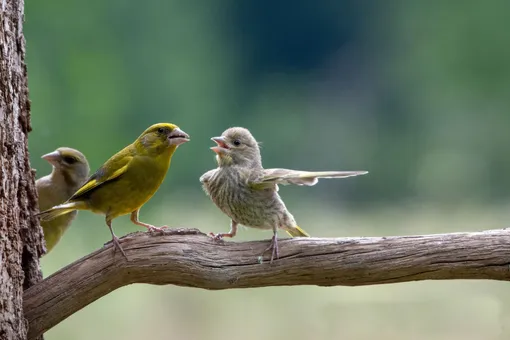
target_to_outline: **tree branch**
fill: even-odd
[[[214,290],[223,289],[289,285],[352,286],[380,284],[424,280],[469,279],[486,279],[510,281],[510,231],[499,230],[471,233],[459,233],[417,236],[345,238],[306,238],[284,239],[279,240],[280,258],[271,265],[266,261],[259,263],[259,257],[268,246],[269,241],[237,242],[214,241],[196,229],[173,229],[156,235],[140,232],[126,235],[121,242],[129,258],[128,262],[109,245],[67,266],[24,292],[24,312],[29,324],[29,339],[35,338],[77,311],[99,298],[120,287],[133,283],[170,284]]]

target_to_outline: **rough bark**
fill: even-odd
[[[124,236],[121,241],[129,262],[118,252],[114,253],[111,246],[105,247],[73,263],[25,291],[24,308],[29,325],[29,340],[36,337],[87,305],[117,288],[133,283],[170,284],[214,290],[224,289],[290,285],[351,286],[382,284],[424,280],[485,279],[510,281],[510,230],[492,230],[483,232],[393,237],[338,238],[332,239],[308,238],[284,239],[279,240],[280,258],[272,264],[259,262],[259,257],[268,246],[269,241],[243,242],[216,242],[195,229],[168,230],[158,236],[140,232]]]
[[[28,158],[27,135],[30,130],[30,103],[28,98],[27,73],[25,62],[25,40],[22,32],[24,16],[24,0],[0,0],[0,7],[0,339],[26,339],[28,325],[24,319],[23,308],[23,290],[42,279],[38,259],[43,250],[42,245],[42,231],[34,215],[37,204],[37,196],[34,184],[34,174],[31,169]]]

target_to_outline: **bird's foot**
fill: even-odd
[[[277,234],[273,235],[272,240],[270,246],[266,249],[262,255],[264,255],[266,252],[271,251],[271,255],[270,264],[272,264],[274,259],[279,259],[279,252],[277,238]]]
[[[118,237],[114,236],[110,242],[106,243],[105,245],[110,243],[111,242],[113,242],[114,248],[114,253],[116,249],[120,250],[120,251],[127,261],[128,260],[129,260],[121,245],[120,246],[120,241]]]
[[[224,237],[228,237],[232,238],[234,235],[230,233],[221,233],[215,234],[212,232],[211,232],[207,235],[213,238],[214,240],[218,241],[224,238]]]
[[[154,227],[156,226],[149,225],[147,226],[146,227],[149,233],[150,232],[160,232],[164,231],[164,230],[169,228],[168,226]]]

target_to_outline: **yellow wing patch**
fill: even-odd
[[[125,165],[109,174],[103,172],[103,168],[99,169],[93,176],[91,176],[89,180],[74,194],[72,196],[68,201],[75,199],[82,195],[99,186],[106,182],[110,181],[120,176],[126,172],[129,164],[128,160]],[[133,158],[131,156],[129,160]]]

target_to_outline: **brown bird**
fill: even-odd
[[[293,216],[287,209],[278,192],[278,184],[286,185],[291,184],[311,186],[315,185],[320,178],[343,178],[367,174],[367,171],[332,171],[314,172],[283,169],[263,169],[259,145],[248,129],[240,127],[226,129],[221,136],[211,138],[218,145],[211,148],[216,154],[218,168],[208,171],[199,178],[205,191],[220,210],[231,218],[231,227],[228,233],[210,234],[216,239],[235,236],[238,224],[259,229],[268,229],[273,231],[273,235],[271,245],[266,251],[272,250],[270,262],[279,257],[277,239],[277,229],[282,229],[292,236],[309,237],[307,233],[298,226]]]
[[[66,147],[61,147],[52,152],[41,156],[52,165],[52,172],[48,175],[38,179],[36,182],[36,187],[38,194],[38,200],[39,210],[42,211],[64,202],[86,181],[89,173],[89,165],[87,159],[80,151]],[[59,241],[77,215],[77,210],[68,214],[58,217],[51,221],[41,222],[46,244],[46,255],[52,250]]]

